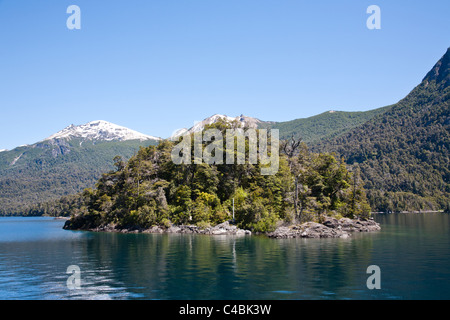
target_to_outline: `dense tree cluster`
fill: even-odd
[[[260,163],[230,164],[174,164],[170,155],[175,142],[165,140],[157,146],[144,147],[126,163],[119,157],[115,157],[115,170],[103,175],[94,189],[87,189],[72,201],[77,205],[68,204],[64,207],[74,216],[85,221],[84,226],[92,228],[98,226],[112,225],[118,228],[147,228],[155,225],[166,226],[173,224],[195,224],[201,226],[214,225],[231,219],[234,199],[235,217],[237,226],[259,232],[272,231],[279,222],[290,223],[311,220],[319,220],[326,215],[352,217],[356,215],[367,217],[370,212],[360,180],[352,173],[347,170],[345,164],[330,154],[315,154],[308,151],[304,143],[291,144],[288,140],[282,144],[278,172],[273,175],[260,175]],[[238,125],[220,122],[211,126],[218,129],[226,136],[226,129]],[[246,150],[248,155],[248,140],[246,140]],[[203,149],[208,145],[203,141]]]

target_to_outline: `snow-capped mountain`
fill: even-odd
[[[242,115],[235,117],[231,117],[226,115],[216,114],[207,118],[202,121],[196,123],[189,129],[184,128],[176,130],[169,139],[174,139],[178,137],[196,132],[201,131],[208,125],[215,123],[221,120],[232,123],[232,122],[236,121],[240,127],[253,128],[257,128],[263,121],[255,118],[249,117]]]
[[[136,131],[104,121],[94,121],[78,126],[72,125],[52,135],[46,139],[30,145],[21,146],[8,151],[0,152],[0,213],[20,214],[32,204],[53,200],[65,195],[78,193],[86,188],[94,188],[97,180],[105,173],[114,169],[114,157],[119,156],[125,161],[131,158],[140,148],[158,144],[161,139],[140,133]]]
[[[142,141],[149,140],[160,140],[160,138],[144,134],[103,120],[98,120],[87,123],[87,124],[75,126],[73,124],[58,132],[43,140],[63,139],[80,138],[86,140],[117,141],[138,140]]]
[[[6,149],[0,149],[0,152],[9,151]]]

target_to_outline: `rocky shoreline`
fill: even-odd
[[[107,232],[130,233],[156,233],[161,234],[165,233],[174,234],[194,234],[217,235],[234,235],[238,236],[247,235],[251,235],[252,231],[237,228],[237,226],[233,225],[228,221],[224,222],[213,227],[201,228],[197,226],[193,225],[183,225],[177,226],[173,225],[167,228],[156,226],[154,226],[148,229],[138,228],[138,227],[126,229],[119,229],[112,225],[109,225],[92,228],[74,228],[71,222],[67,221],[63,228],[67,230],[81,230],[97,232]]]
[[[266,234],[270,238],[275,238],[279,239],[286,238],[349,238],[353,232],[369,232],[381,230],[380,224],[371,219],[366,220],[360,219],[355,219],[343,218],[339,219],[327,217],[323,223],[307,222],[300,225],[286,226],[279,227],[273,232]]]
[[[188,225],[172,226],[168,228],[155,227],[142,231],[145,233],[181,233],[194,234],[217,235],[234,235],[238,236],[247,235],[251,235],[252,233],[251,231],[238,228],[234,225],[229,223],[231,222],[227,221],[212,227],[208,227],[202,230],[200,227],[192,225]]]
[[[372,220],[353,219],[343,218],[339,219],[327,217],[323,223],[308,222],[298,225],[284,226],[278,227],[275,231],[265,234],[270,238],[282,239],[283,238],[349,238],[353,232],[368,232],[377,231],[381,229],[379,224]],[[63,228],[67,230],[81,230],[97,232],[139,233],[197,234],[210,235],[228,235],[243,236],[253,234],[250,230],[241,229],[227,221],[212,227],[203,228],[193,225],[183,225],[177,226],[173,225],[167,228],[156,226],[146,229],[136,227],[125,229],[118,228],[113,225],[108,225],[97,227],[79,226],[75,221],[67,220]]]

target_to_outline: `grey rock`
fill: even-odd
[[[248,230],[238,229],[237,226],[233,225],[228,221],[225,222],[210,228],[205,229],[203,233],[213,235],[250,235],[251,233],[252,232]]]
[[[347,218],[340,218],[339,222],[342,228],[342,230],[352,232],[368,232],[377,231],[381,229],[380,225],[373,220],[371,219],[354,219],[354,220]]]
[[[181,225],[177,226],[173,225],[168,228],[163,228],[155,226],[141,232],[150,233],[171,233],[194,234],[219,235],[251,235],[251,231],[247,230],[240,229],[233,225],[228,221],[220,224],[213,227],[209,227],[204,229],[194,225]]]
[[[338,219],[330,217],[327,217],[323,223],[323,225],[327,226],[327,227],[335,229],[335,228],[339,228],[341,225]]]
[[[351,232],[368,232],[377,231],[381,229],[379,224],[372,220],[364,220],[356,219],[354,220],[346,218],[338,219],[327,217],[323,224],[312,222],[307,222],[300,225],[296,225],[288,227],[284,226],[277,228],[275,231],[268,234],[270,238],[341,238],[347,238],[351,236]]]

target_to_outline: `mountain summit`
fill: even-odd
[[[149,140],[160,140],[160,138],[147,135],[141,133],[103,120],[98,120],[87,123],[87,124],[75,126],[73,124],[58,132],[43,140],[63,139],[80,138],[86,140],[117,141],[138,140],[142,141]]]
[[[437,85],[438,84],[443,83],[444,88],[450,86],[450,46],[444,55],[434,66],[427,74],[423,80],[427,84],[435,79]]]
[[[263,121],[258,119],[241,115],[237,117],[232,117],[225,115],[219,114],[215,114],[201,121],[197,122],[189,129],[184,128],[176,130],[169,139],[172,139],[188,134],[201,131],[208,125],[216,123],[219,121],[223,121],[231,123],[236,121],[240,127],[253,128],[257,128]]]

